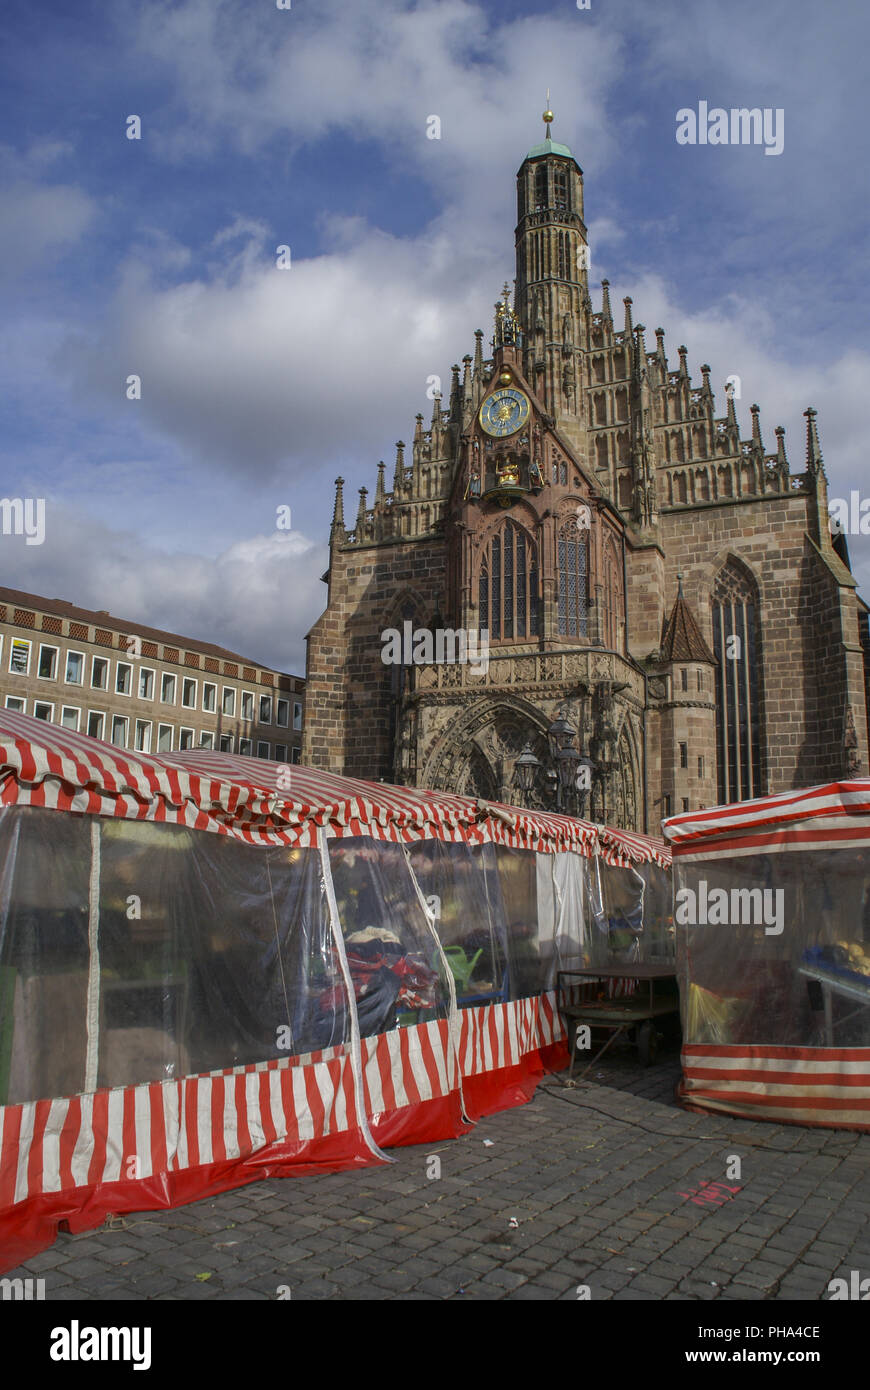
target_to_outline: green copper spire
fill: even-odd
[[[534,146],[528,151],[527,158],[533,158],[549,154],[553,154],[573,158],[570,149],[566,146],[553,141],[551,137],[551,125],[555,118],[550,106],[549,88],[547,94],[547,107],[542,116],[546,126],[546,140]]]

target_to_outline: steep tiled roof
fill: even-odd
[[[47,613],[92,625],[127,633],[134,633],[148,640],[155,640],[235,662],[265,668],[263,662],[256,662],[217,645],[147,626],[141,623],[116,617],[103,610],[98,611],[81,608],[65,600],[48,598],[0,586],[0,603]]]
[[[680,583],[676,600],[669,619],[665,625],[661,650],[662,660],[667,662],[682,661],[694,661],[715,664],[715,659],[703,637],[693,613],[682,592],[682,584]]]

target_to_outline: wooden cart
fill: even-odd
[[[611,1035],[581,1074],[581,1079],[600,1059],[618,1037],[632,1033],[642,1067],[654,1062],[660,1037],[655,1027],[655,1020],[680,1012],[674,964],[629,963],[624,965],[557,971],[557,1005],[566,1025],[571,1053],[568,1085],[574,1085],[573,1076],[578,1029],[585,1026],[610,1030]],[[564,998],[565,981],[597,981],[607,989],[606,997],[573,1002]],[[632,995],[614,996],[612,986],[617,980],[635,980],[639,986]],[[664,982],[672,982],[673,988],[669,993],[662,988]],[[658,999],[655,992],[657,982],[659,986]]]

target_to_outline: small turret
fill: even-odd
[[[658,327],[655,332],[657,342],[656,351],[656,355],[661,368],[663,378],[666,378],[667,370],[667,360],[664,347],[664,328]]]
[[[807,444],[806,453],[807,471],[811,478],[815,478],[820,472],[824,473],[822,453],[820,448],[816,424],[817,411],[811,407],[804,412],[807,423]]]
[[[414,466],[418,465],[422,460],[425,444],[425,438],[423,428],[423,417],[422,413],[418,413],[415,418],[415,427],[412,452]]]
[[[786,486],[787,486],[790,472],[785,446],[785,428],[780,425],[775,428],[775,433],[777,440],[777,469]]]
[[[404,443],[400,441],[396,445],[396,459],[394,473],[393,490],[394,494],[397,498],[405,491],[404,468]]]
[[[367,490],[364,486],[359,489],[360,498],[356,522],[356,539],[358,543],[365,539],[366,528],[367,510],[366,504]]]
[[[808,489],[812,498],[811,514],[813,523],[810,533],[822,550],[829,550],[833,548],[830,527],[827,491],[827,483],[816,425],[816,410],[810,406],[804,413],[807,423],[806,469]]]
[[[345,537],[345,524],[343,506],[343,490],[344,480],[341,476],[335,480],[336,494],[330,536],[330,541],[337,536],[342,542]]]
[[[612,314],[609,290],[610,283],[608,279],[604,279],[601,283],[602,287],[602,316],[603,320],[612,322]]]
[[[693,662],[715,665],[715,659],[705,640],[692,610],[683,593],[682,575],[678,574],[678,592],[669,618],[664,626],[660,658],[665,662]]]
[[[455,363],[452,367],[452,378],[449,408],[450,423],[457,426],[461,424],[462,407],[461,403],[460,370],[459,364]]]
[[[484,332],[478,328],[475,332],[475,346],[473,368],[473,397],[475,404],[479,404],[485,388],[484,375],[483,342]]]

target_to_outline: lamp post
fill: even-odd
[[[528,741],[519,756],[515,761],[514,785],[526,794],[531,792],[543,765],[533,752]]]
[[[576,796],[581,818],[591,789],[595,765],[591,758],[580,753],[574,745],[578,730],[569,722],[563,706],[547,730],[549,758],[546,764],[537,757],[528,742],[515,762],[514,785],[527,796],[535,792],[541,780],[546,784],[538,793],[542,800],[555,799],[557,812],[570,813],[571,804]]]

